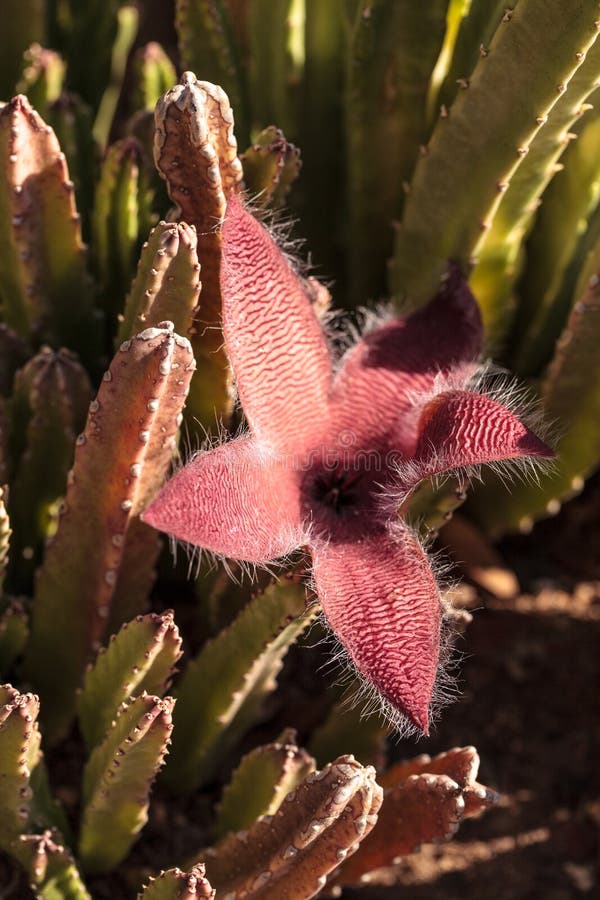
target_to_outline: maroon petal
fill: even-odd
[[[352,542],[331,542],[313,549],[313,569],[317,592],[327,620],[359,671],[393,707],[427,734],[430,702],[438,668],[441,609],[439,593],[434,576],[423,550],[407,529],[402,528],[394,539],[385,532]]]
[[[452,469],[504,460],[531,457],[550,459],[554,457],[553,451],[530,430],[522,421],[503,405],[486,395],[463,391],[447,391],[438,395],[423,409],[420,420],[420,432],[415,454],[416,470],[421,477],[428,477]]]
[[[368,334],[347,355],[334,385],[333,402],[336,408],[335,428],[340,432],[351,432],[356,435],[356,444],[363,446],[387,433],[394,448],[412,456],[417,438],[416,417],[407,418],[406,413],[413,408],[415,395],[430,391],[437,375],[452,370],[459,374],[461,367],[465,367],[465,377],[471,374],[473,365],[480,355],[482,346],[482,322],[476,302],[458,267],[452,266],[446,281],[434,300],[423,309],[407,318],[391,320]]]
[[[228,355],[235,375],[242,405],[252,431],[260,440],[277,449],[298,451],[311,446],[326,420],[327,403],[331,380],[331,364],[326,338],[302,283],[268,233],[244,208],[234,193],[229,200],[222,232],[221,288],[223,303],[223,326]]]
[[[200,454],[176,474],[164,487],[142,516],[145,522],[179,539],[221,555],[250,562],[263,563],[288,554],[303,541],[297,482],[295,474],[280,462],[265,455],[253,440],[247,438],[229,442],[216,449]]]

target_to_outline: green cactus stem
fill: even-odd
[[[299,81],[296,123],[287,131],[302,149],[303,167],[303,183],[310,186],[310,196],[319,196],[319,204],[306,202],[300,192],[293,198],[301,209],[302,231],[308,237],[308,244],[318,255],[315,260],[329,275],[340,262],[340,229],[344,227],[345,206],[344,199],[344,167],[339,165],[344,136],[343,107],[342,99],[346,82],[350,10],[345,0],[331,0],[326,5],[318,0],[304,0],[292,4],[292,14],[289,24],[289,48],[294,58],[295,78]]]
[[[144,693],[123,706],[105,739],[93,752],[86,766],[83,781],[83,807],[79,845],[79,855],[84,870],[94,872],[110,870],[124,858],[147,820],[149,795],[153,781],[164,760],[172,728],[172,711],[174,703],[172,698],[161,699]]]
[[[67,474],[72,463],[75,440],[84,425],[88,406],[92,396],[92,388],[87,374],[74,355],[67,350],[53,351],[44,346],[15,376],[14,390],[10,405],[12,424],[12,442],[20,451],[16,460],[10,495],[10,506],[13,531],[13,576],[20,588],[29,582],[34,564],[39,563],[40,544],[52,531],[55,525],[58,501],[65,495]]]
[[[195,229],[185,223],[176,224],[160,222],[152,231],[142,250],[137,273],[126,301],[123,318],[119,328],[118,342],[128,339],[139,330],[165,320],[173,321],[176,333],[187,335],[191,329],[201,290],[200,269],[197,252],[197,239]]]
[[[587,101],[600,82],[600,40],[591,48],[531,144],[528,152],[518,168],[502,198],[490,227],[480,241],[477,263],[470,279],[470,285],[481,307],[488,343],[492,347],[501,344],[510,329],[511,319],[510,310],[515,307],[514,295],[515,283],[523,264],[523,242],[546,187],[559,169],[558,162],[569,143],[576,135],[570,130],[589,107]],[[527,346],[537,343],[528,334]],[[583,182],[579,170],[577,176]]]
[[[104,306],[111,326],[121,311],[122,300],[130,285],[141,245],[151,226],[151,201],[149,187],[149,179],[144,167],[142,148],[135,138],[125,138],[110,146],[105,157],[96,189],[92,227],[95,269],[103,290]]]
[[[124,624],[117,635],[112,635],[108,646],[100,651],[94,664],[87,671],[78,704],[80,726],[88,747],[93,748],[103,740],[122,703],[144,691],[161,697],[168,688],[181,653],[181,640],[171,612],[160,614],[152,614],[137,617],[134,621]]]
[[[59,53],[41,46],[40,44],[34,43],[27,50],[24,55],[25,65],[22,78],[17,89],[19,93],[26,94],[32,106],[44,117],[48,116],[49,106],[57,100],[63,91],[66,68],[65,63]]]
[[[0,686],[0,807],[2,811],[2,820],[0,824],[0,847],[6,852],[13,853],[13,842],[25,831],[30,817],[32,797],[31,780],[32,771],[39,762],[40,752],[40,737],[36,722],[39,710],[39,699],[33,694],[21,694],[9,685]]]
[[[188,874],[177,868],[170,869],[162,872],[155,878],[151,878],[149,882],[138,896],[138,900],[214,900],[215,893],[205,876],[205,866],[197,863]]]
[[[0,100],[6,100],[14,94],[16,84],[22,72],[23,60],[23,54],[32,43],[44,41],[45,0],[5,0],[2,9],[3,17],[0,44]]]
[[[73,184],[70,180],[64,156],[54,133],[31,107],[26,97],[19,95],[0,109],[0,239],[4,249],[0,259],[0,298],[6,323],[23,337],[77,348],[86,361],[95,358],[95,323],[91,302],[90,284],[85,269],[85,260],[78,215],[75,207]]]
[[[364,768],[350,756],[342,756],[319,772],[310,775],[286,797],[274,816],[261,818],[245,832],[228,836],[215,847],[206,851],[203,857],[209,879],[217,891],[234,899],[244,897],[263,900],[279,900],[282,896],[309,898],[314,896],[324,887],[328,874],[337,867],[344,856],[353,852],[375,824],[382,799],[382,791],[375,781],[375,771],[370,767]]]
[[[438,109],[442,106],[449,110],[464,82],[469,80],[481,55],[486,53],[494,34],[507,10],[507,3],[503,0],[467,0],[467,4],[463,1],[463,8],[451,54],[443,81],[435,97],[435,118],[437,118]]]
[[[503,491],[497,479],[486,478],[483,488],[475,493],[469,508],[478,521],[493,535],[508,530],[530,531],[536,518],[558,513],[564,500],[581,491],[585,478],[600,464],[600,377],[597,364],[597,350],[600,332],[600,241],[594,253],[595,272],[591,277],[585,272],[588,282],[577,285],[575,302],[541,386],[540,392],[543,411],[548,420],[558,422],[562,434],[557,445],[558,458],[553,470],[543,476],[540,484],[529,481],[515,485],[510,493]]]
[[[0,678],[6,677],[23,651],[28,638],[29,632],[27,616],[22,603],[17,600],[12,600],[6,608],[0,614]]]
[[[110,608],[114,596],[119,594],[120,567],[128,565],[128,532],[131,521],[146,506],[168,472],[194,361],[188,341],[173,333],[171,323],[162,323],[162,327],[148,329],[122,344],[101,384],[99,393],[90,406],[86,428],[76,441],[75,462],[68,479],[68,490],[56,533],[47,549],[37,581],[31,639],[26,659],[26,671],[43,695],[43,712],[48,724],[47,737],[57,738],[68,724],[74,709],[75,693],[90,655],[102,640],[109,617],[117,622],[119,612]],[[125,579],[148,581],[148,570],[153,568],[158,548],[156,532],[146,528],[146,556],[135,546],[133,555],[139,562],[138,572],[127,571]]]
[[[293,63],[289,48],[289,23],[291,0],[254,0],[249,5],[247,21],[249,52],[249,71],[248,76],[252,110],[252,126],[261,130],[275,122],[286,130],[291,125],[290,118],[291,97],[290,92],[293,82]]]
[[[301,164],[299,149],[287,141],[282,131],[274,126],[269,126],[259,133],[253,145],[246,150],[240,158],[243,167],[244,181],[247,190],[254,203],[263,206],[279,207],[283,205],[293,183],[299,175]]]
[[[411,177],[419,151],[427,136],[426,105],[430,75],[440,51],[444,35],[447,0],[433,0],[423,5],[393,0],[362,0],[357,11],[351,37],[347,110],[348,174],[348,197],[350,216],[349,282],[354,302],[364,302],[367,297],[378,298],[385,292],[387,271],[386,265],[392,251],[394,233],[393,224],[402,211],[405,187]]]
[[[221,88],[207,82],[198,81],[192,73],[186,72],[179,83],[163,96],[156,107],[154,154],[157,169],[166,181],[170,197],[177,205],[177,216],[196,228],[198,239],[198,254],[202,267],[202,299],[194,325],[195,334],[192,341],[198,369],[192,384],[188,411],[205,425],[213,424],[215,415],[227,415],[232,405],[228,389],[229,371],[220,328],[221,303],[219,281],[220,251],[220,233],[217,227],[224,216],[228,194],[241,188],[242,168],[237,152],[232,111],[227,96]]]
[[[176,25],[182,69],[201,72],[206,80],[222,86],[236,111],[239,135],[246,143],[249,139],[250,127],[249,102],[246,91],[246,85],[241,72],[241,49],[237,45],[232,20],[224,0],[176,0]]]
[[[117,30],[111,53],[110,78],[105,86],[95,119],[93,130],[94,138],[103,150],[107,147],[115,117],[120,96],[123,90],[125,75],[130,54],[138,32],[139,16],[139,8],[135,5],[126,3],[119,6],[116,13]]]
[[[529,0],[506,12],[485,56],[481,57],[471,78],[454,103],[448,115],[441,116],[415,170],[396,242],[391,275],[393,294],[407,298],[414,307],[428,301],[435,292],[450,257],[467,269],[477,251],[480,240],[490,225],[505,190],[536,135],[596,39],[598,10],[596,0],[577,0],[567,5],[561,0]]]
[[[310,774],[316,770],[315,760],[304,750],[297,746],[295,732],[290,732],[274,743],[255,748],[242,759],[225,789],[218,810],[214,836],[217,840],[231,832],[241,831],[249,827],[261,816],[275,814],[287,794],[294,789]]]
[[[81,215],[81,227],[84,241],[89,241],[91,237],[91,228],[90,221],[94,200],[95,182],[98,166],[98,149],[92,133],[93,120],[91,109],[76,94],[62,93],[60,97],[52,104],[48,112],[48,119],[54,130],[68,162],[69,170],[74,185],[77,207]]]
[[[48,829],[40,834],[20,835],[19,844],[15,854],[28,873],[37,900],[91,900],[91,896],[84,885],[72,855],[65,846],[60,833],[52,829]]]
[[[160,97],[173,85],[177,77],[175,68],[162,46],[156,42],[151,42],[137,49],[132,58],[132,75],[134,83],[132,93],[132,105],[134,110],[153,110]]]
[[[222,764],[224,755],[259,716],[265,696],[276,688],[276,678],[288,649],[315,616],[314,610],[307,610],[304,587],[292,581],[284,580],[272,585],[248,604],[229,627],[204,645],[198,656],[188,664],[175,692],[178,702],[175,714],[175,728],[171,756],[165,774],[168,783],[174,790],[187,791],[209,780]]]
[[[600,198],[600,167],[597,160],[600,149],[600,119],[595,110],[581,122],[578,139],[570,144],[563,157],[564,169],[558,173],[546,193],[536,221],[536,226],[527,245],[526,267],[519,285],[521,299],[511,340],[511,352],[507,355],[516,372],[522,376],[536,376],[552,356],[556,340],[564,327],[574,299],[575,285],[586,259],[586,252],[592,249],[598,234],[598,213]]]

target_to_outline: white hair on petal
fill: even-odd
[[[334,683],[344,690],[342,701],[344,705],[353,708],[360,707],[360,719],[377,714],[394,732],[397,739],[421,736],[421,731],[370,682],[360,670],[329,624],[322,608],[317,619],[323,627],[324,635],[312,646],[326,645],[328,658],[319,669]],[[455,641],[460,636],[450,598],[456,583],[447,577],[453,565],[439,552],[431,554],[420,535],[406,524],[394,523],[387,529],[394,540],[403,540],[407,533],[423,548],[423,566],[431,567],[440,591],[441,617],[439,639],[439,657],[438,668],[429,708],[429,721],[432,726],[438,719],[443,708],[456,700],[459,695],[457,672],[463,656],[456,650]],[[318,597],[312,573],[307,580],[308,589]]]

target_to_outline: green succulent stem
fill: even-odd
[[[596,0],[578,0],[567,5],[561,0],[529,0],[518,4],[514,12],[507,11],[487,50],[448,114],[441,116],[415,170],[395,246],[391,276],[393,293],[399,298],[406,298],[415,308],[432,298],[450,258],[458,261],[466,271],[476,257],[480,241],[491,224],[505,190],[526,154],[529,146],[596,39],[598,10]]]

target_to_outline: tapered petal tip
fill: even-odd
[[[517,443],[521,455],[550,460],[555,459],[556,455],[555,451],[544,442],[531,431],[526,428]]]

